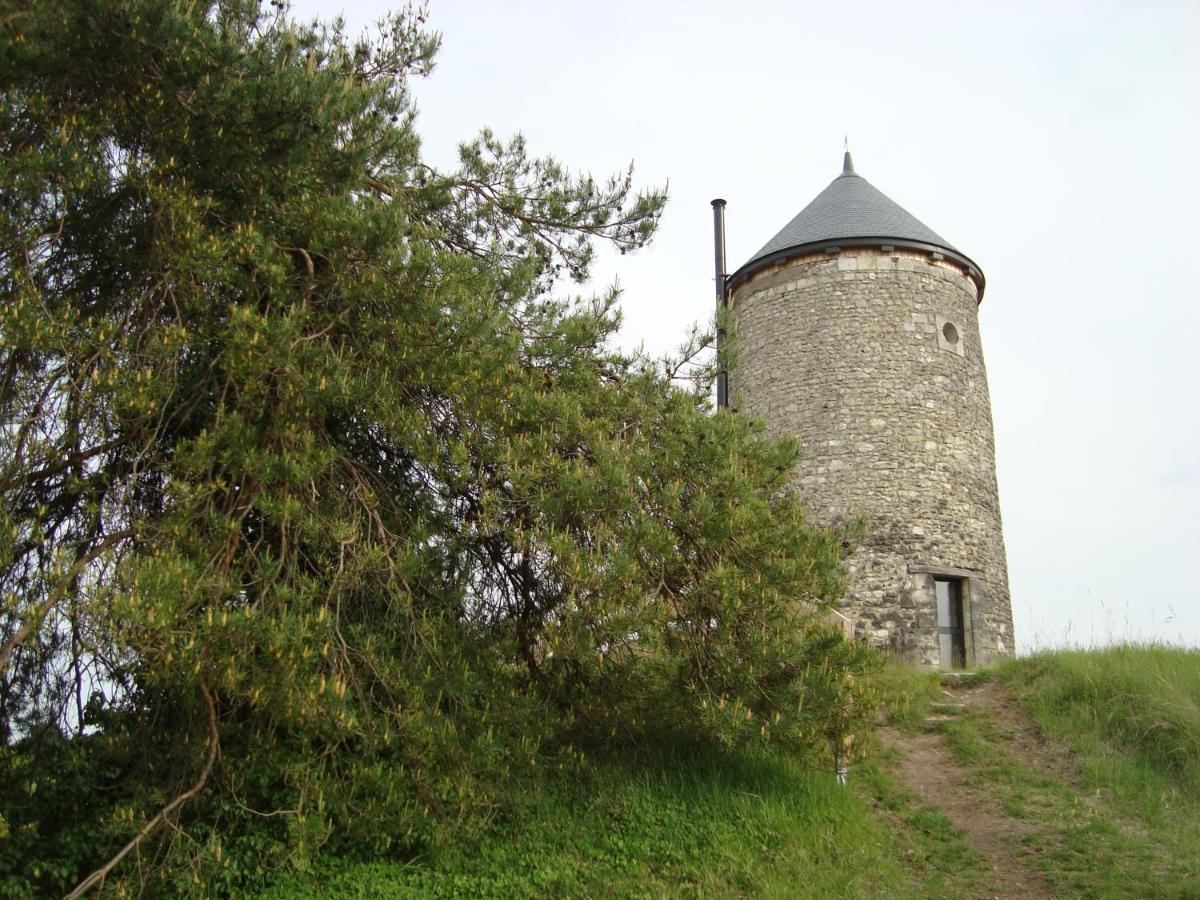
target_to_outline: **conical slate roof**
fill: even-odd
[[[729,279],[732,285],[762,266],[803,252],[836,246],[840,243],[849,246],[860,246],[878,243],[940,252],[963,263],[983,283],[977,266],[964,254],[877,189],[854,171],[850,153],[846,151],[842,174],[814,199]]]

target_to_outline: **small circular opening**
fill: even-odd
[[[959,340],[959,334],[955,325],[951,322],[947,322],[943,325],[942,332],[944,337],[947,342],[951,344],[957,344]]]

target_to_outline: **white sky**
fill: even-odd
[[[451,166],[457,143],[487,124],[503,137],[522,131],[531,149],[601,177],[634,160],[640,184],[670,184],[671,199],[654,244],[632,257],[605,256],[594,274],[597,288],[618,278],[624,290],[624,342],[659,353],[672,349],[691,322],[712,315],[711,198],[727,198],[729,270],[737,268],[840,172],[843,136],[848,134],[858,173],[978,262],[988,278],[981,319],[995,421],[998,470],[1018,649],[1156,639],[1200,645],[1200,382],[1200,290],[1195,269],[1200,243],[1200,2],[769,3],[528,0],[434,0],[430,22],[445,38],[435,74],[415,88],[427,159]],[[300,0],[292,8],[299,18],[345,14],[354,31],[397,3]]]

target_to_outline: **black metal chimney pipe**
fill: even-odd
[[[720,323],[727,303],[727,285],[724,212],[726,201],[718,198],[710,201],[713,208],[717,321],[717,351],[719,357],[724,345],[725,332]],[[717,408],[728,407],[728,395],[727,372],[722,367],[717,375]]]

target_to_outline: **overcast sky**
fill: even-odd
[[[632,257],[605,257],[594,274],[597,288],[618,278],[623,289],[624,343],[661,353],[673,348],[690,323],[712,315],[711,198],[727,198],[729,269],[740,266],[840,172],[843,136],[848,137],[858,173],[978,262],[988,278],[981,322],[995,421],[998,472],[1018,649],[1154,638],[1200,646],[1200,292],[1196,262],[1200,247],[1200,2],[884,3],[768,2],[566,2],[434,0],[430,24],[444,35],[437,70],[415,89],[426,157],[452,166],[457,143],[486,125],[502,136],[523,132],[531,150],[601,176],[634,162],[640,184],[670,186],[670,202],[654,244]],[[344,13],[355,31],[397,3],[302,0],[292,8],[303,19]]]

